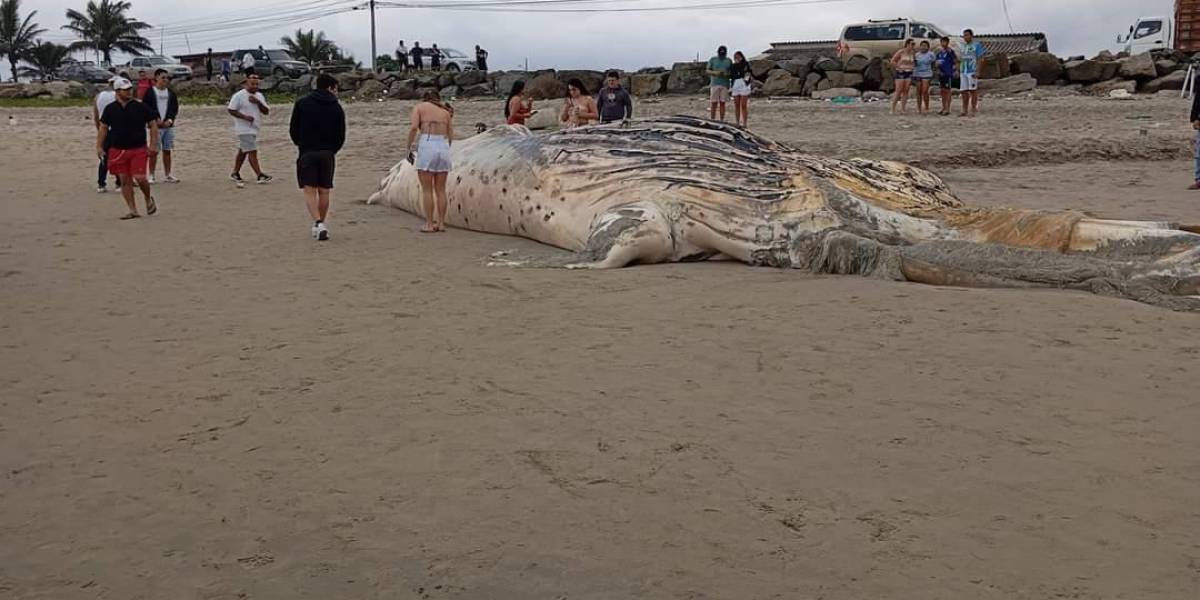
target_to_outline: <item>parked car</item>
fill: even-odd
[[[870,20],[865,23],[852,24],[845,27],[838,41],[838,52],[842,57],[860,56],[889,59],[896,51],[902,48],[906,39],[913,39],[919,42],[926,39],[936,49],[942,36],[950,37],[952,46],[960,48],[963,43],[961,36],[949,35],[942,29],[926,22],[920,22],[905,18],[898,19]]]
[[[455,72],[477,70],[478,68],[475,59],[458,50],[451,48],[439,48],[441,56],[441,68],[446,71]],[[428,55],[432,48],[425,48],[425,64],[429,64]]]
[[[239,49],[234,51],[232,61],[234,68],[240,70],[242,61],[246,53],[252,54],[255,58],[255,72],[261,75],[272,75],[276,77],[283,77],[296,78],[311,73],[310,66],[292,57],[286,50],[278,49],[259,50],[255,49]]]
[[[190,80],[193,76],[192,70],[188,67],[175,61],[170,58],[162,56],[149,56],[147,57],[133,57],[128,66],[129,71],[146,70],[152,75],[155,70],[162,69],[166,70],[174,79]]]
[[[65,80],[86,83],[107,83],[114,75],[107,70],[94,66],[76,63],[67,65],[59,69],[58,78]]]

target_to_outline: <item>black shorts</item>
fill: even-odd
[[[943,89],[952,89],[957,86],[953,86],[953,77],[949,76],[942,75],[938,77],[939,87]]]
[[[309,187],[315,187],[323,189],[333,189],[333,184],[335,168],[335,160],[334,153],[330,151],[313,151],[301,154],[297,160],[297,180],[300,188]]]

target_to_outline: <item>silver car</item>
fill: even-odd
[[[478,68],[475,59],[458,50],[451,48],[439,48],[441,56],[441,69],[446,71],[455,72],[477,70]],[[426,64],[429,64],[429,58],[433,49],[427,47],[424,51]]]
[[[193,76],[192,69],[169,58],[161,56],[150,56],[148,57],[135,57],[130,61],[129,66],[130,70],[147,70],[152,76],[155,70],[162,69],[166,70],[173,79],[190,80]]]

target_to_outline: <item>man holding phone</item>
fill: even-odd
[[[231,99],[227,108],[229,113],[234,119],[234,132],[238,141],[238,151],[236,155],[234,169],[229,178],[240,188],[245,186],[240,171],[247,158],[257,177],[256,183],[264,184],[274,180],[271,176],[264,174],[260,167],[258,155],[258,135],[262,118],[270,114],[270,109],[263,94],[259,91],[260,77],[252,71],[246,78],[243,89],[237,92]]]
[[[620,82],[620,74],[614,70],[606,73],[606,83],[597,96],[597,107],[601,124],[611,123],[621,121],[626,121],[632,117],[633,109],[631,96],[622,86]]]

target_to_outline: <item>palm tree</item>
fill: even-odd
[[[125,14],[131,7],[131,3],[123,0],[100,0],[99,4],[94,0],[89,0],[84,14],[71,8],[65,12],[69,23],[62,28],[72,31],[81,39],[71,44],[71,50],[86,49],[96,50],[101,53],[105,64],[110,64],[112,51],[117,50],[139,56],[143,52],[153,52],[153,47],[149,41],[138,32],[151,27],[149,24],[130,17]]]
[[[26,76],[44,79],[50,78],[59,68],[70,53],[70,49],[66,46],[44,41],[38,43],[21,57],[32,66],[22,68],[21,73]]]
[[[1,0],[0,5],[0,55],[7,56],[12,72],[13,81],[17,80],[17,64],[36,43],[36,37],[45,31],[32,21],[37,11],[30,12],[22,22],[19,16],[20,0]]]
[[[315,32],[311,29],[306,33],[298,28],[294,37],[285,36],[280,39],[280,43],[284,46],[294,58],[312,64],[328,60],[337,50],[336,44],[326,38],[324,32]]]

